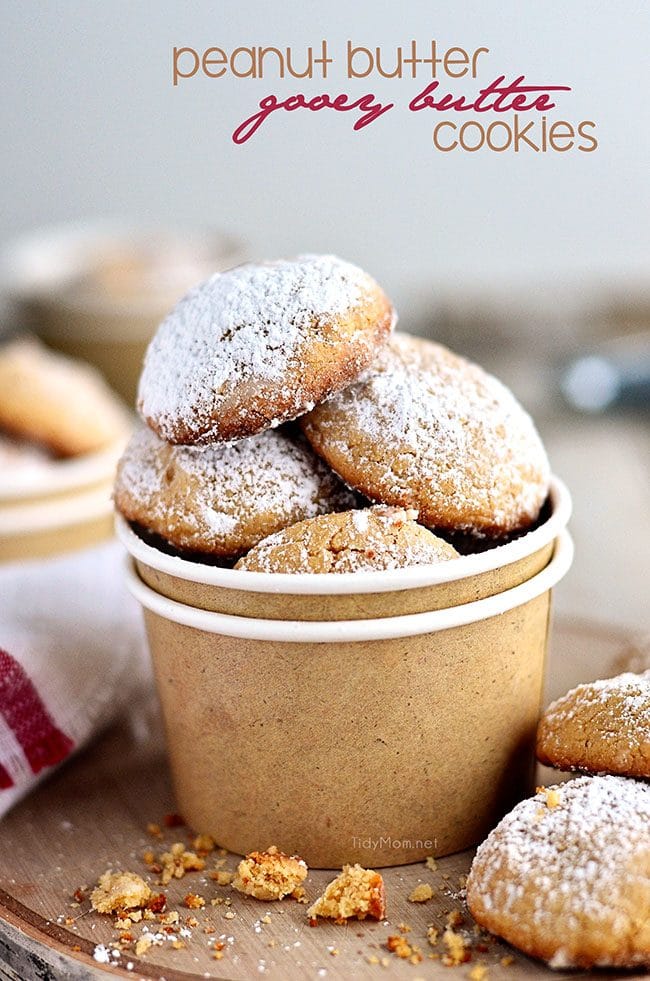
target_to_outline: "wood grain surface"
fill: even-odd
[[[91,911],[88,899],[76,905],[74,890],[92,885],[107,867],[139,871],[155,886],[156,876],[147,872],[141,856],[148,847],[158,852],[173,841],[187,841],[188,828],[164,828],[162,841],[147,833],[147,822],[159,823],[174,809],[155,704],[141,706],[13,810],[0,826],[0,979],[104,979],[109,976],[175,981],[192,978],[349,979],[392,978],[429,979],[467,977],[477,964],[486,964],[491,981],[537,976],[558,977],[577,976],[553,973],[491,938],[477,937],[464,905],[461,884],[472,857],[468,852],[439,860],[435,872],[422,863],[384,871],[388,904],[388,920],[378,923],[323,924],[309,928],[305,906],[289,899],[281,903],[261,903],[219,886],[204,873],[191,873],[166,888],[170,907],[180,910],[182,922],[194,915],[199,926],[185,926],[184,947],[176,950],[168,939],[139,958],[126,949],[108,968],[93,957],[98,946],[117,940],[111,918]],[[554,697],[575,683],[648,663],[639,638],[625,631],[563,621],[555,626],[550,661],[548,698]],[[463,916],[462,931],[471,949],[471,960],[457,967],[445,967],[440,959],[445,945],[427,943],[427,926],[432,923],[442,930],[453,909]],[[400,923],[411,928],[403,937],[422,951],[423,960],[416,964],[398,958],[384,947],[389,935],[400,934]],[[407,898],[415,884],[431,883],[434,895],[426,904],[410,903]],[[311,902],[333,873],[311,872],[305,886]],[[193,912],[181,904],[188,891],[207,897],[206,909]],[[214,942],[224,943],[222,958],[214,960]],[[238,857],[227,855],[224,868],[234,870]],[[232,905],[210,905],[211,898],[232,899]],[[558,776],[546,770],[539,777],[547,782]],[[208,855],[207,872],[218,856]],[[132,929],[135,937],[141,935],[142,923]],[[514,959],[505,967],[503,957]]]

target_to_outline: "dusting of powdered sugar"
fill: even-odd
[[[425,523],[445,525],[445,520],[431,521],[431,512],[450,513],[454,528],[480,531],[480,522],[508,531],[535,519],[548,492],[550,472],[546,454],[532,420],[502,382],[439,345],[398,333],[393,336],[356,383],[328,399],[305,420],[305,432],[319,450],[347,481],[372,498],[420,508]],[[367,482],[375,483],[374,495]]]
[[[362,535],[368,531],[369,523],[369,513],[367,509],[355,511],[352,516],[352,519],[355,530]]]
[[[581,777],[568,783],[541,789],[536,796],[518,804],[499,824],[478,849],[466,884],[469,907],[481,924],[508,939],[526,936],[526,949],[543,951],[554,967],[570,967],[580,962],[580,949],[585,951],[599,939],[615,936],[632,963],[635,959],[634,944],[629,941],[637,930],[633,912],[644,916],[650,906],[650,790],[649,784],[616,776]],[[637,955],[640,962],[648,955],[645,951]]]
[[[413,511],[379,505],[371,508],[321,516],[297,523],[264,539],[237,563],[237,568],[272,573],[346,573],[377,570],[394,570],[412,566],[433,564],[457,557],[453,547],[415,523]]]
[[[614,740],[619,739],[624,728],[627,739],[631,733],[637,742],[644,741],[650,744],[650,669],[640,674],[626,673],[610,678],[579,685],[549,705],[544,715],[545,721],[560,728],[568,722],[584,718],[585,725],[598,730],[599,739]]]
[[[295,368],[311,332],[327,323],[327,337],[334,343],[337,331],[336,319],[358,305],[377,288],[371,278],[359,268],[330,255],[304,255],[296,259],[244,265],[214,275],[185,296],[162,323],[148,348],[139,388],[138,406],[144,418],[154,420],[160,436],[173,440],[180,425],[186,429],[209,429],[210,422],[237,386],[249,380],[281,384],[291,369]],[[287,399],[296,393],[286,391]]]
[[[204,447],[173,446],[165,443],[143,425],[134,434],[119,464],[115,495],[118,508],[131,520],[136,521],[180,548],[231,555],[240,554],[271,532],[308,517],[354,506],[355,497],[311,450],[306,442],[282,429],[276,429],[236,442]]]

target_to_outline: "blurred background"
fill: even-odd
[[[252,258],[331,250],[363,266],[379,280],[398,306],[402,328],[433,337],[482,362],[509,383],[537,419],[556,470],[570,485],[575,501],[576,563],[557,595],[559,609],[574,616],[649,629],[650,447],[648,428],[650,394],[650,142],[646,98],[650,7],[644,2],[500,3],[498,15],[485,3],[415,2],[399,5],[293,2],[281,4],[115,0],[103,5],[74,0],[46,3],[3,4],[2,182],[0,186],[0,245],[2,249],[2,332],[33,329],[51,345],[94,361],[129,401],[147,337],[178,295],[213,268]],[[453,82],[453,91],[468,93],[501,73],[543,83],[572,85],[555,117],[596,122],[599,147],[595,153],[438,153],[431,144],[432,115],[406,113],[406,105],[427,79],[346,81],[341,63],[346,41],[391,50],[411,41],[489,48],[477,80]],[[298,56],[324,37],[338,62],[326,82],[199,77],[172,86],[172,47],[292,46]],[[234,146],[229,135],[269,91],[285,97],[298,90],[372,92],[400,107],[358,133],[343,113],[278,113],[244,146]]]

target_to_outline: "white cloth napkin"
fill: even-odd
[[[87,550],[51,559],[0,565],[0,817],[59,764],[89,741],[150,683],[150,671],[139,607],[127,592],[123,582],[123,551],[118,543],[112,542]]]

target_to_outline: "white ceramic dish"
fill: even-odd
[[[0,539],[4,536],[28,535],[72,526],[110,516],[112,509],[112,481],[107,481],[97,487],[71,497],[42,501],[32,501],[0,507]]]
[[[7,468],[0,476],[0,504],[17,504],[27,499],[44,498],[86,488],[113,479],[117,462],[124,448],[125,440],[120,440],[106,449],[67,460],[44,460],[26,468]]]

